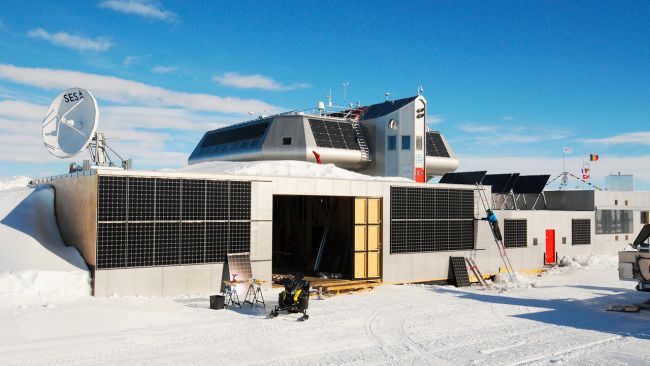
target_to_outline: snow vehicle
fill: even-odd
[[[309,303],[309,297],[311,282],[304,280],[304,279],[302,274],[297,274],[290,278],[286,278],[283,280],[284,290],[279,294],[278,305],[269,314],[271,318],[277,317],[279,315],[279,311],[286,311],[289,313],[301,313],[304,315],[298,320],[306,320],[310,317],[307,314],[307,310]]]
[[[638,281],[636,288],[639,291],[643,291],[650,292],[650,243],[647,241],[650,236],[650,224],[645,224],[634,241],[629,245],[637,251],[621,251],[618,253],[619,257],[618,269],[619,275],[619,279],[624,280]]]

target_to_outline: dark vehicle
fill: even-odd
[[[280,311],[286,311],[289,313],[301,313],[304,315],[298,320],[306,320],[310,317],[307,314],[307,309],[309,305],[310,282],[305,280],[304,279],[302,274],[297,274],[290,278],[286,278],[282,281],[285,288],[279,295],[278,304],[271,312],[269,316],[273,318],[278,316]]]

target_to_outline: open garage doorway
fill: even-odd
[[[273,199],[273,258],[272,265],[274,274],[289,274],[298,272],[310,277],[350,280],[381,279],[381,198],[336,197],[332,196],[303,196],[275,195]]]

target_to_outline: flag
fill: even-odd
[[[572,153],[573,153],[573,149],[569,147],[564,147],[563,149],[563,153],[567,154]]]
[[[598,161],[599,159],[599,155],[595,154],[590,154],[590,161]]]

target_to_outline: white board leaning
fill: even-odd
[[[70,88],[59,94],[51,104],[43,120],[42,134],[44,144],[51,154],[60,158],[67,158],[72,157],[85,150],[94,138],[97,126],[99,114],[97,102],[90,92],[80,88]]]

